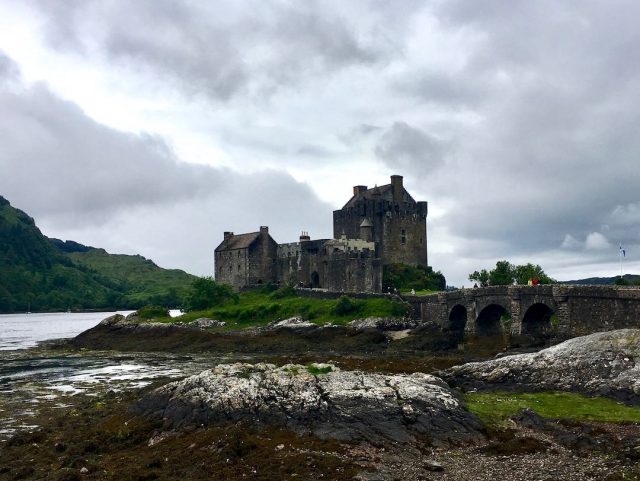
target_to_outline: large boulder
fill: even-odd
[[[312,433],[320,437],[342,440],[353,440],[410,442],[417,438],[435,445],[465,442],[481,438],[482,426],[475,416],[466,411],[460,399],[442,380],[428,374],[394,375],[373,374],[356,371],[339,371],[331,366],[315,366],[310,368],[299,365],[275,366],[271,364],[250,364],[236,363],[217,367],[179,381],[168,384],[146,395],[138,404],[138,412],[150,417],[164,419],[164,429],[189,429],[197,426],[244,420],[253,423],[282,426],[303,433]]]
[[[556,390],[581,392],[586,394],[607,396],[636,404],[640,403],[640,329],[624,329],[598,333],[572,339],[535,353],[514,355],[482,362],[475,362],[453,367],[437,374],[452,385],[468,389]]]

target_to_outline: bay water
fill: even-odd
[[[101,320],[114,314],[114,312],[94,312],[90,313],[54,313],[10,314],[0,315],[0,444],[18,430],[35,428],[30,418],[34,418],[40,406],[68,409],[70,397],[80,394],[92,396],[109,391],[119,391],[147,386],[157,378],[172,379],[199,372],[220,362],[224,358],[201,355],[185,355],[169,353],[124,353],[109,351],[79,351],[59,346],[37,345],[42,342],[73,337],[98,324]],[[130,312],[118,312],[126,315]]]

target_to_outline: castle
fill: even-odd
[[[353,196],[342,209],[333,212],[333,239],[311,240],[307,232],[303,232],[298,242],[279,244],[270,236],[268,227],[264,226],[257,232],[236,235],[232,232],[225,232],[223,240],[215,250],[215,277],[217,281],[229,284],[238,289],[270,283],[293,285],[347,292],[381,292],[383,265],[402,263],[417,266],[427,266],[427,202],[416,202],[403,186],[403,176],[393,175],[389,184],[370,189],[362,185],[353,187]]]

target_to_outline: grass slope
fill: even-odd
[[[120,286],[126,292],[125,296],[130,305],[139,306],[147,304],[176,305],[181,305],[195,277],[181,270],[160,268],[154,262],[139,255],[108,254],[105,250],[92,248],[83,252],[72,252],[65,254],[77,264],[85,266],[96,272],[101,276]]]
[[[344,324],[356,318],[402,316],[406,314],[406,306],[396,301],[384,298],[356,299],[345,298],[335,299],[319,299],[302,297],[296,295],[286,288],[269,293],[264,290],[257,290],[240,293],[237,304],[230,300],[221,306],[202,311],[189,312],[177,318],[166,318],[156,319],[165,322],[187,322],[203,317],[221,320],[227,322],[230,328],[237,328],[264,325],[272,321],[296,317],[301,317],[317,324],[323,324],[329,322],[336,324]]]

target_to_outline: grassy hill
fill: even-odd
[[[135,308],[151,302],[167,305],[181,304],[186,288],[192,281],[194,277],[182,271],[162,269],[140,256],[114,256],[101,249],[95,249],[70,241],[65,242],[45,237],[35,224],[34,220],[24,212],[11,206],[7,200],[0,196],[0,312],[55,311],[70,309],[96,309]]]
[[[90,248],[85,251],[70,252],[66,254],[77,264],[84,266],[96,272],[101,276],[121,286],[127,292],[126,296],[133,306],[139,306],[147,304],[166,305],[173,306],[181,305],[195,276],[178,269],[164,269],[157,266],[154,262],[139,255],[132,255],[110,254],[103,249]]]
[[[616,281],[620,279],[620,276],[616,276],[612,277],[595,277],[575,280],[563,281],[559,282],[562,284],[570,284],[593,285],[614,285]],[[623,279],[630,285],[638,285],[640,282],[640,275],[628,274],[624,274]]]

